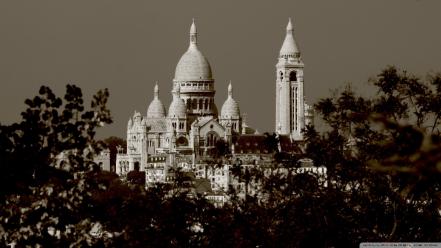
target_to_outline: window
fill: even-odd
[[[206,146],[215,146],[216,142],[217,141],[219,137],[217,133],[212,131],[208,133],[206,137]]]
[[[205,99],[205,109],[208,110],[209,102],[208,104],[208,99]]]
[[[284,80],[283,79],[283,72],[280,72],[280,81]]]
[[[291,91],[290,92],[291,101],[290,111],[291,117],[290,130],[298,130],[299,128],[297,121],[298,107],[297,100],[298,102],[298,91],[297,87],[293,87]]]
[[[192,109],[196,109],[197,107],[197,99],[193,99],[192,102]]]
[[[188,140],[184,137],[180,136],[182,137],[179,137],[176,141],[177,146],[188,146]]]
[[[203,109],[203,99],[200,99],[199,102],[199,109]]]
[[[297,78],[296,71],[292,71],[290,74],[290,81],[297,81]]]
[[[186,102],[187,109],[190,109],[191,107],[191,99],[187,99]]]

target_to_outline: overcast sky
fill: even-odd
[[[275,106],[275,66],[279,50],[285,35],[285,29],[289,16],[293,19],[295,37],[300,48],[305,65],[305,93],[309,103],[315,103],[319,99],[329,95],[331,90],[350,82],[359,90],[365,92],[370,88],[365,84],[368,78],[377,74],[387,65],[394,65],[423,77],[428,73],[441,72],[441,0],[368,0],[236,1],[141,1],[103,0],[83,1],[41,0],[37,1],[0,0],[0,120],[2,124],[8,124],[19,120],[21,111],[25,109],[24,100],[37,94],[40,84],[48,85],[61,95],[67,83],[74,83],[81,87],[88,100],[99,88],[109,88],[111,96],[109,105],[115,122],[99,132],[99,137],[114,136],[125,137],[127,120],[136,109],[144,114],[152,98],[154,82],[158,80],[160,87],[160,98],[168,109],[171,98],[170,92],[176,64],[188,46],[188,33],[192,17],[196,19],[199,36],[199,47],[210,62],[215,80],[216,104],[220,109],[226,97],[227,80],[233,81],[234,97],[239,103],[242,113],[247,113],[247,123],[262,132],[274,130]]]

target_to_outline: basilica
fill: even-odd
[[[233,86],[230,82],[227,89],[228,95],[219,112],[214,100],[215,94],[215,83],[210,64],[198,47],[198,33],[194,20],[190,28],[188,49],[182,56],[177,64],[171,90],[173,99],[169,106],[168,110],[159,98],[159,84],[154,85],[153,98],[148,107],[145,115],[136,111],[127,124],[127,151],[117,153],[116,172],[121,175],[135,169],[143,171],[156,166],[161,167],[173,166],[178,164],[195,165],[203,158],[211,155],[216,151],[218,142],[225,144],[233,154],[258,154],[266,152],[262,143],[264,136],[248,126],[241,114],[238,102],[234,98]],[[303,139],[301,130],[312,120],[312,115],[304,99],[303,64],[298,47],[294,38],[291,20],[289,20],[286,30],[286,35],[281,48],[276,66],[275,95],[276,106],[275,113],[275,127],[274,132],[278,134],[285,148]]]

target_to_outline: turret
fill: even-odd
[[[164,118],[166,115],[165,107],[164,106],[160,100],[159,97],[159,89],[157,81],[155,84],[154,91],[154,97],[148,108],[147,113],[147,118]]]
[[[305,126],[304,99],[304,90],[303,73],[304,65],[301,58],[301,55],[294,37],[294,30],[292,22],[290,17],[287,25],[285,37],[279,53],[278,62],[276,66],[276,112],[275,129],[276,133],[283,135],[290,135],[293,140],[303,140],[302,130]]]
[[[227,123],[231,125],[232,130],[238,133],[240,132],[241,126],[240,109],[238,103],[234,100],[233,95],[233,89],[231,81],[230,82],[228,86],[228,96],[221,109],[220,121],[223,126],[226,127]]]

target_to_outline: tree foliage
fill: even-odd
[[[86,218],[83,211],[91,190],[87,175],[94,169],[93,156],[103,146],[94,140],[96,128],[111,122],[110,112],[106,107],[107,98],[109,94],[107,90],[99,91],[93,97],[89,110],[85,110],[81,89],[73,85],[67,85],[64,101],[53,93],[48,87],[42,86],[39,91],[39,95],[25,101],[28,108],[22,114],[22,121],[8,126],[0,126],[0,162],[2,171],[0,181],[2,190],[0,197],[2,208],[0,212],[0,220],[1,240],[6,243],[14,241],[23,246],[27,244],[31,245],[62,246],[67,243],[80,245],[88,239],[82,228],[90,224],[90,218]]]
[[[337,216],[342,220],[356,225],[348,231],[348,237],[352,236],[352,240],[415,241],[437,241],[441,240],[440,217],[440,195],[441,169],[438,165],[440,158],[436,151],[440,151],[439,114],[441,107],[439,103],[441,75],[431,75],[424,81],[390,66],[370,81],[378,90],[377,95],[369,100],[359,96],[348,87],[336,97],[323,99],[316,104],[316,109],[330,129],[322,134],[317,133],[312,127],[306,130],[308,141],[307,154],[318,164],[328,167],[328,186],[325,190],[340,192],[333,200],[344,202],[340,207],[340,212]]]
[[[2,208],[0,212],[0,237],[4,245],[14,240],[20,246],[28,246],[161,247],[358,247],[360,242],[379,241],[441,241],[440,153],[441,75],[431,75],[424,80],[389,66],[370,82],[379,90],[374,98],[360,97],[349,87],[331,97],[320,100],[315,106],[316,111],[328,127],[325,131],[318,131],[310,126],[305,129],[304,154],[281,154],[278,149],[279,138],[274,134],[266,134],[265,145],[274,155],[273,163],[265,167],[246,166],[235,160],[230,172],[238,181],[246,184],[245,198],[233,193],[225,207],[215,207],[199,194],[188,197],[192,190],[188,180],[176,174],[177,182],[173,184],[159,184],[147,189],[137,183],[123,182],[113,173],[100,171],[91,161],[91,157],[101,146],[94,139],[95,128],[111,120],[105,104],[108,94],[105,90],[95,96],[90,112],[84,110],[80,89],[69,85],[64,101],[54,96],[48,88],[43,87],[38,97],[27,101],[28,108],[23,114],[23,122],[0,128],[1,165],[6,174],[2,174]],[[326,178],[315,173],[296,173],[304,157],[311,159],[315,166],[327,167]],[[55,157],[63,151],[69,151],[68,167],[57,166]],[[218,143],[217,154],[219,162],[228,151],[228,146]]]

